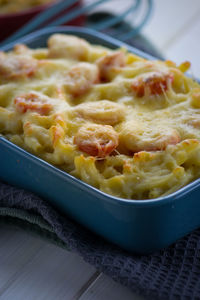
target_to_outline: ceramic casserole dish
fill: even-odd
[[[149,253],[158,250],[171,244],[181,237],[192,231],[200,225],[200,178],[175,192],[167,196],[148,200],[130,200],[114,197],[103,192],[77,179],[72,176],[37,157],[29,153],[0,136],[0,179],[11,184],[18,186],[33,192],[46,199],[52,205],[63,213],[71,217],[97,234],[112,242],[129,251],[140,253]],[[153,59],[152,57],[140,51],[122,43],[112,38],[88,29],[72,27],[60,27],[56,28],[49,28],[38,31],[17,41],[16,43],[24,43],[32,48],[44,47],[49,36],[55,33],[63,33],[72,34],[85,39],[93,44],[98,44],[113,49],[124,46],[131,52],[148,59]],[[14,43],[3,47],[1,50],[7,51],[12,49]]]

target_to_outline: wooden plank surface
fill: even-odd
[[[52,245],[48,244],[40,239],[29,235],[25,232],[10,228],[5,228],[0,229],[0,277],[0,282],[1,286],[0,291],[0,299],[13,299],[17,300],[26,299],[32,300],[39,299],[72,299],[78,294],[80,290],[96,272],[96,271],[93,267],[86,263],[77,255]],[[3,244],[7,237],[7,242]],[[14,234],[12,232],[16,230]]]
[[[3,228],[1,224],[0,231],[0,298],[2,293],[7,289],[11,282],[12,282],[17,278],[21,271],[24,267],[45,244],[46,243],[42,241],[38,241],[38,239],[24,234],[24,232],[11,228],[4,227]]]
[[[134,295],[131,291],[115,282],[107,276],[103,275],[105,274],[100,274],[98,278],[91,285],[80,298],[79,300],[111,300],[109,299],[118,300],[123,300],[121,299],[128,300],[144,300],[144,298],[135,294]]]
[[[102,299],[106,300],[110,300],[112,297],[117,300],[123,297],[127,300],[143,300],[139,298],[126,288],[116,283],[106,276],[101,274],[88,264],[83,261],[78,255],[52,245],[48,244],[44,241],[36,237],[29,235],[25,232],[15,228],[4,225],[0,230],[0,300],[9,300],[13,299],[18,300],[24,299],[33,300],[37,299],[60,300],[64,299],[71,300],[84,300],[89,299],[98,300]]]

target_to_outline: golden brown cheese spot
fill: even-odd
[[[50,130],[51,132],[53,145],[54,147],[57,146],[58,143],[60,139],[64,137],[64,131],[62,127],[53,125]]]
[[[189,61],[184,61],[186,62],[181,63],[178,68],[179,68],[180,71],[184,73],[185,72],[190,68],[191,64]]]
[[[26,135],[31,135],[32,133],[32,124],[30,122],[26,122],[26,124],[25,122],[23,128]]]
[[[120,68],[124,67],[126,63],[125,56],[126,55],[122,52],[118,51],[118,52],[108,54],[104,56],[97,60],[97,66],[99,67],[100,73],[100,77],[102,81],[106,81],[112,79],[112,74],[113,72],[117,72]]]
[[[66,129],[67,127],[66,119],[65,118],[61,113],[58,113],[53,116],[53,122],[54,120],[55,124],[59,124],[62,128]]]
[[[120,122],[124,119],[125,115],[125,110],[124,106],[117,103],[106,100],[100,100],[102,101],[97,101],[85,103],[78,105],[74,109],[77,114],[85,119],[93,121],[97,123],[105,124],[110,125],[114,125]]]
[[[155,154],[154,153],[150,153],[145,151],[142,151],[135,153],[133,158],[135,163],[145,163],[149,161],[151,161],[155,158]]]
[[[58,34],[55,34],[50,37],[48,41],[49,57],[52,58],[66,58],[78,60],[86,60],[87,58],[88,53],[89,49],[89,44],[84,40],[75,36]]]
[[[98,69],[95,65],[87,63],[79,63],[72,67],[67,74],[65,78],[65,85],[68,92],[74,96],[80,96],[86,93],[93,85],[94,84],[99,82],[99,73]]]
[[[48,98],[43,95],[41,96],[33,92],[19,96],[17,96],[14,100],[14,104],[16,107],[17,111],[21,113],[25,113],[28,111],[33,111],[38,113],[42,115],[48,115],[50,111],[52,108],[52,104],[48,102]]]
[[[146,126],[142,123],[130,121],[124,124],[120,133],[120,145],[126,149],[132,152],[149,151],[158,151],[165,150],[168,145],[174,145],[180,142],[180,137],[179,133],[175,129],[165,126],[155,125],[157,126]]]
[[[118,145],[118,134],[112,127],[108,125],[86,124],[80,128],[78,132],[75,136],[74,138],[74,142],[78,147],[78,149],[92,156],[97,156],[95,157],[103,158],[108,155],[115,150]]]
[[[22,56],[16,55],[8,55],[2,52],[0,52],[0,80],[4,81],[7,80],[14,80],[21,79],[33,76],[37,69],[37,60],[36,60],[31,57]]]
[[[169,87],[173,81],[173,75],[169,74],[164,74],[160,72],[152,72],[140,75],[134,79],[131,86],[133,91],[136,96],[140,98],[141,97],[155,95],[160,95],[165,93],[169,88]]]
[[[176,68],[176,63],[170,60],[166,60],[165,63],[168,67],[171,67]]]
[[[191,105],[195,107],[196,108],[200,108],[200,88],[196,88],[196,90],[195,88],[191,96]]]

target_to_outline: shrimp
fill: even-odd
[[[91,156],[95,156],[100,158],[104,158],[105,157],[115,150],[118,145],[118,133],[114,130],[112,126],[108,125],[88,124],[86,124],[80,128],[78,132],[75,136],[74,138],[74,142],[78,147],[78,149],[90,155]]]
[[[0,52],[0,80],[13,80],[20,79],[33,76],[36,71],[37,67],[37,62],[34,58],[30,57],[15,55],[10,56],[9,54],[5,54],[4,52]]]
[[[98,59],[96,63],[99,68],[100,72],[100,78],[104,81],[112,79],[112,71],[116,72],[116,71],[125,66],[125,54],[122,52],[118,51],[118,52],[108,54]]]
[[[19,96],[18,96],[14,99],[14,103],[18,112],[22,113],[26,113],[28,111],[33,111],[38,113],[42,115],[48,115],[53,106],[52,105],[49,101],[48,97],[32,92],[30,92],[30,93]]]
[[[171,74],[166,74],[159,72],[150,72],[136,77],[133,81],[131,87],[136,96],[140,98],[145,96],[154,95],[159,95],[164,94],[165,91],[167,91],[170,85],[173,81],[173,75]]]
[[[95,65],[87,63],[82,62],[75,65],[69,70],[65,79],[65,85],[67,89],[74,97],[83,95],[84,94],[92,87],[92,85],[99,82],[99,73],[98,69]]]
[[[125,115],[125,110],[124,106],[117,103],[106,100],[102,100],[100,101],[96,101],[92,102],[84,103],[81,104],[76,106],[74,110],[79,115],[84,118],[95,122],[98,123],[110,125],[114,125],[120,122],[124,119]]]
[[[88,53],[89,49],[89,44],[84,40],[75,36],[58,34],[55,34],[50,37],[48,41],[49,57],[52,58],[69,58],[79,60],[86,60],[87,58]]]
[[[160,151],[165,150],[168,145],[175,145],[181,141],[179,133],[174,129],[167,126],[161,125],[148,126],[138,122],[128,121],[130,122],[125,123],[120,132],[119,141],[120,139],[120,145],[123,149],[123,147],[129,151],[133,152],[148,151]]]

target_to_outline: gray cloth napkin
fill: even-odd
[[[47,203],[46,201],[31,193],[4,183],[0,182],[0,222],[8,222],[20,226],[34,232],[56,244],[69,250],[78,253],[87,262],[96,267],[96,269],[106,274],[118,282],[128,287],[135,292],[149,299],[200,299],[200,228],[166,249],[157,252],[150,255],[137,255],[129,253],[108,242],[86,229],[67,217],[60,214]]]

